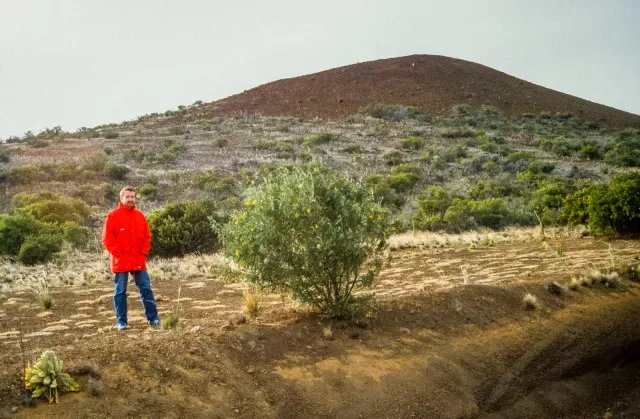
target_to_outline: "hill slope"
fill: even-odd
[[[640,116],[595,103],[536,85],[482,65],[467,61],[442,56],[424,55],[414,55],[403,57],[377,60],[337,68],[309,75],[275,81],[206,105],[208,115],[236,115],[244,112],[261,114],[267,116],[293,116],[307,118],[341,118],[358,112],[363,106],[375,104],[398,104],[419,106],[426,114],[439,115],[459,104],[479,105],[486,104],[502,109],[507,115],[518,116],[526,112],[539,113],[545,111],[567,113],[572,113],[584,120],[602,121],[611,126],[631,126],[640,127]]]

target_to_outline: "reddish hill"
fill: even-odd
[[[454,106],[460,104],[478,105],[487,104],[501,109],[508,115],[519,116],[526,112],[537,113],[544,111],[559,112],[569,112],[585,120],[602,121],[612,126],[640,126],[640,116],[582,99],[533,84],[477,63],[442,56],[422,55],[413,55],[404,57],[378,60],[351,65],[303,76],[275,81],[206,105],[206,113],[212,115],[236,115],[244,113],[259,113],[266,116],[293,116],[307,118],[319,117],[333,119],[341,118],[357,113],[364,105],[379,104],[397,104],[418,106],[427,114],[438,115],[448,111]]]

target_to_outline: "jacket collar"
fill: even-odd
[[[135,205],[134,207],[129,207],[125,205],[121,202],[119,202],[118,208],[122,210],[129,211],[127,212],[131,212],[135,209]]]

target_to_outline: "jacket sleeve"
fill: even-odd
[[[149,226],[146,218],[142,214],[142,234],[143,232],[142,240],[141,253],[146,256],[149,254],[151,246],[151,236]]]
[[[104,223],[102,235],[102,242],[104,246],[108,252],[116,257],[120,257],[123,253],[115,239],[113,224],[113,220],[111,216],[107,215]]]

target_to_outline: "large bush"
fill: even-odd
[[[311,306],[330,317],[350,316],[365,297],[356,297],[353,292],[370,286],[381,265],[381,260],[389,227],[389,213],[375,202],[370,189],[360,183],[352,182],[316,163],[307,166],[277,169],[275,173],[267,177],[262,185],[248,190],[245,210],[235,216],[234,222],[222,230],[225,251],[245,268],[250,280],[268,289],[291,292],[294,299]]]
[[[23,193],[16,194],[12,200],[12,206],[17,213],[28,214],[40,221],[61,226],[67,223],[73,223],[79,225],[84,225],[90,216],[90,208],[84,201],[77,199],[63,197],[52,194],[48,192],[42,192],[35,194]]]
[[[61,239],[58,235],[44,234],[36,235],[27,236],[18,253],[18,260],[25,265],[34,265],[40,263],[45,263],[52,260],[53,256],[61,250]]]
[[[588,224],[594,234],[601,235],[631,234],[635,235],[640,233],[640,173],[635,172],[616,176],[608,185],[603,184],[593,185],[583,189],[565,199],[562,211],[562,216],[570,225],[583,224]]]
[[[217,234],[212,228],[210,217],[216,217],[214,201],[190,201],[167,205],[164,209],[154,211],[147,217],[152,237],[151,254],[164,257],[182,256],[186,254],[209,252],[215,251],[219,243]]]
[[[28,236],[36,234],[43,230],[43,225],[29,215],[16,215],[0,214],[0,255],[17,256],[23,243]]]

